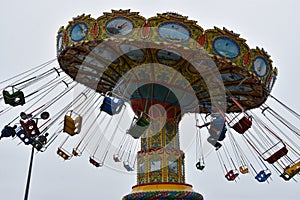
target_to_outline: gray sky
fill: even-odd
[[[129,1],[125,0],[107,1],[100,0],[96,1],[89,0],[83,1],[73,0],[57,1],[59,0],[45,1],[29,0],[25,1],[3,0],[1,4],[0,23],[2,30],[0,34],[1,80],[56,57],[56,34],[60,26],[66,25],[69,20],[84,13],[90,14],[95,18],[101,16],[103,12],[108,12],[112,9],[129,9],[140,12],[142,16],[148,18],[167,11],[174,11],[187,16],[205,29],[216,27],[224,27],[237,33],[247,40],[247,44],[253,49],[257,46],[262,47],[270,54],[273,61],[273,65],[278,67],[279,75],[272,94],[277,97],[296,110],[300,110],[298,90],[298,78],[300,70],[297,64],[300,42],[299,38],[300,32],[299,24],[300,14],[299,10],[300,4],[298,0],[264,0],[239,1],[235,0],[220,1],[178,0],[149,0]],[[136,184],[136,175],[124,173],[105,167],[96,169],[88,163],[88,156],[66,162],[62,161],[55,153],[58,142],[47,151],[36,156],[30,195],[30,200],[101,199],[120,199],[131,191],[131,186]],[[261,200],[279,200],[283,199],[294,200],[299,199],[299,184],[292,181],[285,182],[275,175],[270,184],[260,184],[249,175],[243,177],[236,183],[227,182],[220,168],[215,155],[209,156],[206,170],[202,172],[196,171],[194,145],[186,149],[186,182],[194,186],[195,191],[203,194],[205,199],[212,200],[242,200],[254,199]],[[13,200],[18,200],[23,198],[30,152],[30,148],[23,145],[16,146],[18,142],[9,140],[0,140],[0,199]],[[7,119],[0,118],[1,123]],[[183,132],[181,137],[185,137]]]

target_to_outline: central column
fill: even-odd
[[[135,112],[143,110],[151,115],[152,121],[150,126],[146,132],[141,136],[141,149],[138,153],[137,158],[137,185],[132,187],[132,193],[124,197],[123,200],[156,199],[195,199],[200,200],[204,199],[201,195],[193,191],[192,186],[185,183],[185,177],[184,152],[180,150],[178,125],[180,121],[182,113],[177,101],[173,102],[162,101],[154,99],[136,98],[138,99],[131,99],[132,108]]]

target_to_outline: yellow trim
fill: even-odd
[[[135,186],[133,188],[132,193],[144,192],[157,191],[185,191],[194,192],[192,188],[192,186],[185,184],[181,184],[163,183],[159,183],[155,184],[151,184]]]

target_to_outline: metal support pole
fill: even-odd
[[[32,147],[32,149],[31,154],[29,167],[27,180],[26,187],[25,191],[24,200],[28,200],[29,191],[31,176],[33,163],[34,151],[34,147]]]

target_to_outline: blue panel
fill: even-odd
[[[259,56],[257,57],[256,57],[253,63],[253,67],[255,72],[258,76],[262,77],[266,75],[268,71],[268,64],[264,57]]]
[[[188,28],[184,25],[180,23],[176,22],[167,22],[163,23],[159,26],[158,31],[159,35],[164,39],[168,41],[176,43],[185,42],[190,39],[190,36],[191,34]]]
[[[82,40],[87,36],[88,32],[88,27],[85,23],[81,22],[77,22],[79,23],[74,24],[71,30],[71,39],[76,42],[76,41],[80,41]]]
[[[237,57],[240,53],[240,49],[238,45],[235,41],[228,37],[222,36],[214,40],[213,45],[213,47],[216,53],[217,53],[221,56],[227,58],[233,58]]]

